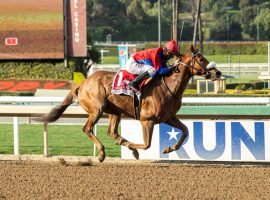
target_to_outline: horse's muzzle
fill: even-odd
[[[215,68],[210,70],[209,70],[206,72],[205,79],[211,79],[213,81],[220,79],[220,78],[222,74],[223,73]]]
[[[210,79],[212,76],[211,72],[209,71],[207,71],[205,77],[205,79]]]

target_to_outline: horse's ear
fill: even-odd
[[[191,53],[195,52],[196,51],[193,45],[191,45],[190,48]]]
[[[195,48],[192,44],[190,48],[191,53],[198,52],[198,50],[199,49]]]

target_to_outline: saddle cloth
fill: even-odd
[[[113,81],[112,86],[112,91],[110,91],[114,94],[123,94],[131,96],[133,99],[133,103],[134,113],[135,119],[139,119],[140,117],[141,97],[141,93],[142,87],[147,80],[148,79],[143,80],[139,87],[139,91],[135,93],[134,92],[128,85],[137,75],[131,74],[125,70],[119,70],[116,74]]]
[[[125,70],[119,70],[116,74],[113,81],[112,86],[112,93],[115,94],[123,94],[128,95],[133,97],[134,95],[134,91],[127,85],[137,76],[136,74],[132,74],[128,72]],[[140,84],[140,91],[135,95],[140,95],[142,87],[142,86],[146,80]]]

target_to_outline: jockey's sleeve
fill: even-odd
[[[159,68],[157,72],[159,75],[165,75],[167,74],[172,70],[167,67],[167,66],[163,66]]]

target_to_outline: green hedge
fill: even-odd
[[[0,96],[34,96],[34,93],[30,92],[6,92],[0,91]]]
[[[63,62],[51,61],[17,61],[15,62],[4,61],[0,62],[0,79],[60,79],[71,80],[72,78],[72,74],[73,70],[70,68],[65,68]]]
[[[260,90],[266,87],[266,88],[268,87],[268,83],[267,82],[255,81],[254,82],[248,83],[227,83],[226,85],[226,89],[239,89],[246,90],[251,89],[256,90]]]
[[[237,54],[244,55],[255,55],[260,54],[258,55],[263,55],[267,54],[268,49],[267,48],[267,42],[223,42],[225,43],[219,42],[208,42],[204,43],[204,54],[207,55],[239,55]],[[191,43],[181,43],[180,46],[180,50],[182,54],[188,53]],[[157,47],[157,43],[147,43],[144,48],[150,48]],[[197,47],[199,48],[199,44]]]

